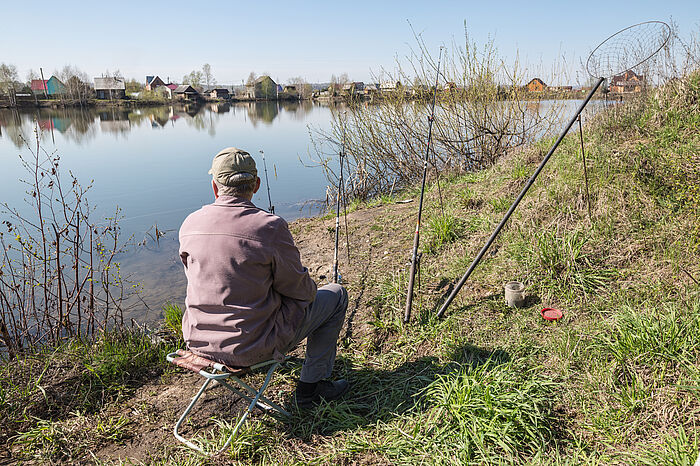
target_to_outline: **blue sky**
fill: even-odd
[[[600,41],[620,29],[639,22],[651,20],[675,21],[683,38],[700,31],[700,0],[556,2],[543,0],[535,2],[511,1],[426,1],[280,2],[276,1],[242,2],[167,2],[127,1],[101,3],[67,0],[59,2],[32,2],[30,9],[21,2],[2,1],[3,28],[0,61],[17,66],[21,79],[31,69],[49,74],[67,64],[75,65],[91,76],[118,69],[126,76],[143,80],[147,73],[178,81],[188,72],[209,63],[219,84],[240,84],[252,70],[259,75],[265,72],[281,83],[294,76],[301,76],[311,82],[327,82],[332,74],[348,73],[350,79],[368,81],[382,69],[395,70],[396,59],[407,55],[415,44],[409,21],[430,48],[437,51],[439,45],[462,41],[464,20],[473,40],[481,44],[492,38],[503,59],[511,62],[517,54],[532,74],[548,74],[559,57],[564,56],[570,71],[570,82],[575,83],[579,64]]]

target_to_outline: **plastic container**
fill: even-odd
[[[505,284],[505,298],[506,302],[509,307],[522,307],[524,303],[525,299],[525,287],[523,283],[515,281],[512,281]]]

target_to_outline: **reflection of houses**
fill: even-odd
[[[102,132],[117,133],[121,133],[128,132],[131,128],[130,121],[126,112],[99,112],[100,126]]]
[[[183,100],[193,101],[198,100],[200,96],[197,90],[190,85],[180,85],[173,90],[173,94],[176,99]]]
[[[150,91],[154,90],[159,87],[164,86],[165,86],[165,84],[159,76],[146,76],[146,84],[145,89]]]
[[[53,76],[48,80],[32,80],[30,84],[31,89],[33,94],[38,95],[42,95],[46,92],[47,95],[51,96],[65,94],[65,86],[59,79]]]
[[[126,95],[125,82],[123,78],[111,77],[103,77],[99,78],[94,78],[95,87],[95,91],[97,99],[123,99]]]
[[[228,89],[224,88],[214,88],[216,89],[212,89],[209,93],[209,96],[214,99],[228,99],[230,96]]]
[[[547,85],[539,78],[533,78],[526,86],[527,90],[530,92],[539,92],[544,91],[547,87]]]
[[[645,80],[643,75],[637,75],[634,71],[630,70],[622,74],[613,77],[611,81],[610,91],[614,93],[628,93],[641,92]]]
[[[246,84],[246,98],[251,99],[272,100],[277,99],[278,95],[276,83],[268,76],[261,76],[252,83]]]

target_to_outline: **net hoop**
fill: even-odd
[[[586,70],[591,77],[598,78],[606,78],[618,75],[635,68],[651,58],[659,52],[668,42],[671,36],[671,28],[667,23],[660,21],[646,21],[625,28],[613,34],[600,43],[590,54],[586,63]],[[664,39],[659,41],[660,45],[649,51],[643,54],[638,54],[644,58],[640,58],[634,64],[630,66],[626,64],[613,71],[611,68],[608,76],[601,76],[602,72],[594,73],[600,69],[592,70],[592,61],[597,51],[607,43],[611,42],[612,39],[634,28],[638,28],[645,25],[659,25],[659,36]],[[596,65],[600,63],[600,57],[596,57]]]

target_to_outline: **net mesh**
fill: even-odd
[[[656,21],[650,21],[631,26],[620,31],[603,41],[589,56],[586,65],[587,72],[594,78],[609,78],[623,73],[636,67],[650,58],[663,48],[670,38],[671,30],[667,23]]]

